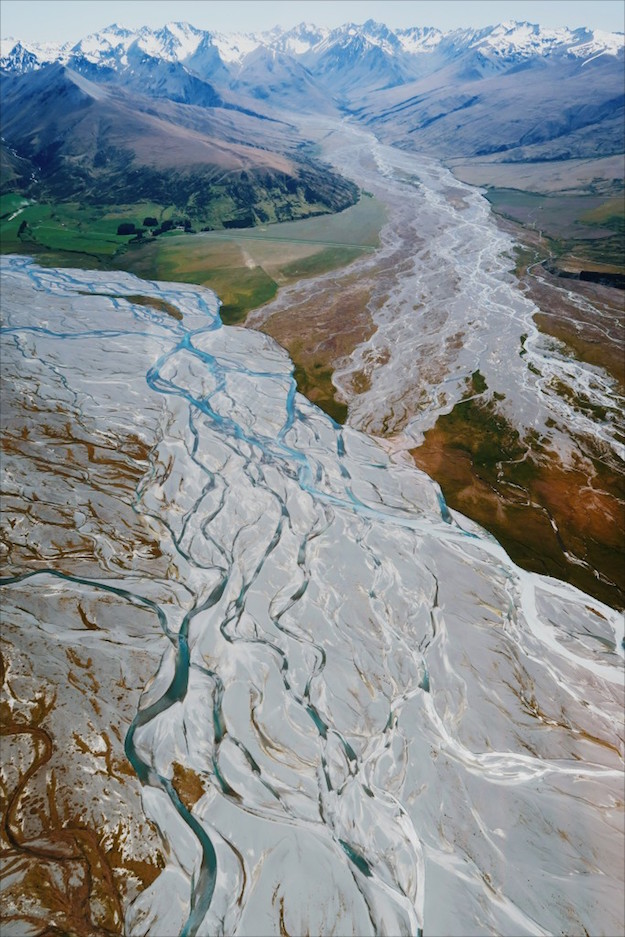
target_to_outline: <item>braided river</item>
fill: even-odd
[[[13,879],[61,854],[59,829],[95,826],[117,876],[157,853],[162,857],[149,879],[127,877],[124,906],[104,922],[102,902],[91,901],[91,932],[167,935],[617,934],[623,928],[623,619],[614,610],[567,584],[519,569],[490,534],[446,506],[439,487],[405,456],[362,432],[374,430],[375,400],[396,397],[408,344],[397,321],[375,334],[398,350],[394,364],[381,368],[355,410],[354,424],[341,427],[297,392],[288,353],[262,332],[221,325],[218,297],[203,287],[140,280],[127,273],[45,269],[27,257],[2,257],[4,424],[3,656],[16,738],[2,784],[12,802],[3,822]],[[473,372],[476,353],[490,386],[529,402],[529,391],[502,364],[513,329],[485,345],[483,322],[508,287],[493,274],[485,298],[451,313],[471,320],[456,370]],[[55,748],[45,773],[25,775],[32,757],[18,727],[38,724],[33,701],[42,698]],[[431,400],[437,400],[433,374],[446,369],[446,388],[455,387],[453,370],[438,365],[430,354]],[[40,919],[30,906],[5,933],[24,933],[24,920]],[[431,349],[446,327],[442,322],[427,339]],[[527,402],[532,423],[546,415]],[[481,207],[467,202],[466,225]],[[403,421],[402,432],[418,433],[417,423]],[[521,296],[509,317],[523,316]],[[435,290],[435,270],[421,289]],[[488,285],[474,278],[476,298]],[[489,252],[485,236],[472,249]]]

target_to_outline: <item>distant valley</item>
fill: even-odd
[[[588,30],[548,29],[516,21],[479,30],[392,29],[372,21],[330,30],[306,24],[256,35],[210,33],[181,22],[133,31],[114,25],[74,44],[39,46],[6,39],[2,42],[2,142],[0,225],[3,252],[26,252],[49,264],[127,270],[148,278],[196,283],[217,290],[225,323],[258,323],[286,346],[294,361],[299,389],[339,421],[356,420],[365,400],[377,400],[370,383],[391,352],[383,349],[369,360],[358,342],[383,344],[379,320],[412,249],[416,251],[420,221],[392,214],[387,185],[371,198],[376,179],[406,187],[407,204],[419,211],[419,172],[398,173],[369,157],[335,151],[336,127],[363,128],[365,140],[379,140],[419,159],[441,160],[462,180],[483,186],[505,229],[524,245],[513,263],[524,290],[539,300],[541,328],[593,366],[603,366],[621,384],[625,379],[614,339],[623,316],[611,296],[589,297],[616,310],[609,341],[597,337],[585,294],[566,302],[537,281],[536,269],[576,297],[585,279],[591,291],[621,285],[625,271],[623,36]],[[461,465],[467,425],[471,438],[491,433],[481,414],[461,406],[462,419],[412,451],[415,459],[440,480],[451,504],[493,527],[492,505],[483,483],[498,488],[503,472],[474,458],[464,481],[442,467]],[[399,408],[388,395],[378,418],[364,420],[376,434],[394,436],[420,414],[424,430],[429,424],[421,377],[401,379],[412,402]],[[527,525],[523,546],[507,538],[508,518],[495,528],[514,556],[540,570],[545,561],[532,552],[551,535],[549,524]],[[565,521],[551,488],[555,480],[535,482],[532,498],[575,531],[580,556],[587,550],[583,520]],[[548,569],[594,587],[583,566],[567,566],[565,547],[555,542]],[[406,230],[389,275],[374,253],[399,223]],[[589,412],[590,398],[581,388],[557,386],[581,415]],[[510,476],[501,490],[500,516],[517,516],[507,498],[519,481]],[[444,414],[461,396],[437,391],[437,412]],[[462,226],[463,197],[449,189],[448,203]],[[504,405],[483,387],[479,393],[496,418]],[[360,354],[365,354],[360,370],[347,380],[339,375]],[[609,552],[599,562],[614,583],[615,563]],[[603,482],[620,504],[618,473]],[[393,314],[408,314],[403,300]]]
[[[114,25],[75,44],[40,46],[3,39],[1,63],[3,91],[2,189],[36,197],[122,204],[150,200],[217,227],[225,223],[244,226],[338,210],[355,201],[355,188],[319,168],[297,129],[297,115],[352,115],[390,143],[449,159],[481,160],[482,164],[548,164],[560,160],[592,160],[623,153],[623,37],[586,30],[547,30],[524,22],[444,33],[432,28],[391,29],[370,21],[331,30],[308,25],[256,35],[219,35],[182,23],[133,31]],[[612,192],[616,183],[599,168],[595,183]]]

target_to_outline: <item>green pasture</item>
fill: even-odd
[[[78,203],[43,204],[29,203],[12,218],[10,212],[4,212],[4,199],[10,204],[14,196],[2,196],[2,210],[0,220],[0,241],[3,252],[26,251],[31,247],[59,252],[67,252],[89,254],[104,258],[113,256],[130,238],[117,237],[116,230],[121,221],[132,221],[139,226],[144,218],[134,205],[131,210],[124,211],[123,207],[114,213],[105,213],[101,210],[81,207]]]
[[[315,276],[346,265],[374,248],[385,217],[383,207],[371,197],[365,197],[342,213],[246,229],[202,232],[190,236],[176,231],[146,244],[129,244],[126,252],[115,259],[118,265],[144,278],[197,283],[213,289],[222,301],[221,315],[224,322],[234,324],[243,322],[248,312],[272,299],[280,286],[298,279]]]
[[[617,271],[623,269],[625,253],[625,203],[622,195],[606,198],[602,196],[573,193],[548,195],[513,189],[488,188],[486,195],[496,213],[542,233],[548,239],[551,254],[565,260],[570,254],[581,260],[614,267]]]
[[[364,196],[353,206],[340,213],[252,228],[201,232],[202,222],[194,221],[195,235],[173,230],[152,238],[146,230],[142,242],[133,242],[134,235],[118,236],[117,229],[121,222],[131,222],[140,230],[144,218],[150,216],[161,222],[182,217],[174,207],[147,202],[129,205],[84,206],[77,203],[32,203],[15,193],[0,196],[0,245],[3,252],[33,253],[40,262],[56,265],[125,269],[150,279],[198,283],[212,288],[221,298],[223,320],[230,324],[242,322],[249,311],[269,301],[281,285],[344,266],[376,246],[385,216],[383,206],[370,196]]]
[[[23,208],[30,204],[29,200],[22,196],[16,193],[8,193],[0,195],[0,221],[5,221],[12,214],[18,210]]]

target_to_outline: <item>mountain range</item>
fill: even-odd
[[[456,60],[483,73],[506,71],[510,66],[539,57],[546,59],[573,59],[585,63],[600,56],[617,56],[623,53],[623,34],[596,30],[559,28],[549,29],[525,22],[510,22],[480,29],[459,29],[445,33],[431,26],[394,29],[370,20],[360,26],[350,23],[332,30],[304,23],[287,30],[277,28],[261,34],[226,34],[201,30],[187,23],[170,23],[160,29],[129,30],[114,24],[75,43],[55,44],[26,43],[10,38],[2,39],[0,65],[5,69],[20,71],[30,70],[54,61],[75,65],[80,61],[121,71],[130,67],[144,56],[184,65],[186,70],[202,77],[233,75],[245,68],[249,56],[261,49],[288,55],[317,76],[347,69],[357,59],[358,66],[377,64],[376,82],[394,83],[437,70],[442,63]],[[353,87],[359,86],[360,74],[356,73],[349,84]]]
[[[313,160],[295,124],[297,115],[354,115],[390,143],[443,157],[485,157],[506,162],[546,161],[622,153],[625,97],[623,34],[584,29],[547,29],[530,23],[510,22],[486,28],[443,31],[428,27],[393,29],[372,21],[327,29],[308,24],[257,34],[223,34],[200,30],[187,23],[170,23],[162,28],[130,30],[114,24],[73,44],[34,44],[12,39],[2,40],[0,63],[3,101],[2,184],[27,190],[37,181],[56,196],[130,199],[129,167],[135,175],[144,198],[171,187],[170,169],[180,174],[173,187],[182,208],[216,194],[210,187],[227,171],[235,174],[237,185],[218,192],[228,203],[224,211],[232,224],[255,223],[338,209],[354,201],[356,190]]]

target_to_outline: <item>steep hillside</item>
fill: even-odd
[[[605,156],[623,152],[623,122],[625,107],[622,58],[602,56],[583,62],[574,57],[519,63],[503,72],[484,77],[473,73],[467,79],[468,70],[464,59],[418,81],[371,95],[364,106],[356,107],[355,113],[389,140],[402,146],[446,157],[501,155],[504,162]]]
[[[64,65],[52,64],[40,69],[3,76],[3,134],[6,150],[4,191],[17,190],[25,195],[91,203],[128,203],[150,201],[173,206],[213,226],[240,226],[344,209],[355,201],[357,187],[302,156],[301,140],[291,125],[231,109],[182,104],[169,100],[160,101],[157,112],[152,99],[109,82],[97,84]],[[22,164],[32,168],[30,175],[19,171]]]
[[[229,88],[238,95],[246,95],[253,99],[255,108],[262,102],[274,111],[326,114],[336,114],[336,108],[330,92],[322,87],[307,68],[288,54],[261,45],[246,55],[238,66],[231,66],[232,77]]]
[[[209,220],[210,224],[250,224],[339,209],[354,201],[355,189],[307,157],[292,122],[297,116],[350,114],[367,124],[387,142],[450,160],[491,160],[502,164],[602,158],[624,152],[623,126],[625,99],[623,35],[583,29],[547,29],[524,21],[446,32],[426,26],[395,30],[372,20],[325,30],[309,24],[257,34],[223,35],[173,21],[160,29],[126,29],[115,24],[74,44],[39,46],[11,40],[2,43],[3,95],[3,185],[59,197],[125,200],[171,198],[186,211]]]

